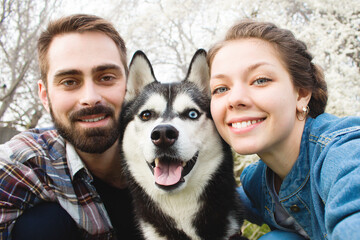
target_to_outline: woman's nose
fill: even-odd
[[[245,107],[249,106],[250,102],[250,98],[248,89],[244,86],[233,86],[231,90],[228,95],[228,107],[231,109],[245,108]]]

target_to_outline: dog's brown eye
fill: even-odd
[[[152,115],[152,113],[150,111],[146,110],[142,112],[141,111],[140,118],[141,120],[146,121],[150,120]]]

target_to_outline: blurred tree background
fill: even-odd
[[[146,53],[153,64],[155,73],[160,81],[177,81],[185,77],[186,70],[193,54],[199,48],[207,49],[214,43],[223,38],[226,30],[238,20],[245,18],[250,18],[273,22],[278,25],[292,30],[298,38],[306,42],[314,57],[314,62],[323,67],[328,84],[329,102],[326,111],[339,116],[354,115],[360,116],[360,2],[356,0],[214,0],[107,0],[100,1],[85,0],[0,0],[0,136],[2,142],[18,131],[34,127],[43,127],[51,125],[50,117],[43,108],[37,96],[37,81],[40,76],[37,64],[36,41],[40,32],[52,18],[75,13],[88,13],[98,15],[112,21],[127,43],[129,59],[136,50],[141,49]],[[236,166],[235,172],[237,179],[244,166],[256,160],[257,156],[241,156],[234,154]],[[252,239],[257,239],[266,228],[260,228],[246,223],[245,233]]]

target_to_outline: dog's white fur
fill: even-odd
[[[151,199],[166,214],[174,218],[176,224],[176,228],[181,230],[194,239],[200,239],[194,226],[193,221],[203,204],[199,199],[221,163],[223,152],[222,143],[213,122],[187,93],[182,93],[176,96],[172,105],[174,113],[181,113],[188,109],[195,109],[202,115],[195,121],[182,119],[178,117],[167,119],[160,117],[152,121],[143,121],[138,117],[142,111],[150,109],[161,117],[167,109],[168,101],[167,96],[152,92],[139,109],[130,109],[135,117],[127,125],[124,132],[122,145],[123,153],[129,171],[136,182]],[[197,161],[191,172],[184,177],[185,182],[172,191],[167,191],[158,187],[155,183],[153,175],[145,161],[152,163],[156,157],[156,147],[151,140],[151,134],[154,128],[162,124],[170,124],[178,130],[179,135],[172,148],[176,150],[178,157],[185,161],[192,159],[195,154],[199,153]],[[131,101],[136,98],[146,85],[155,80],[147,59],[138,56],[131,63],[126,100]],[[195,83],[202,92],[209,96],[210,92],[208,85],[208,69],[205,57],[199,57],[193,60],[187,80]],[[167,239],[160,236],[154,226],[140,219],[140,226],[146,239]],[[229,223],[226,239],[240,228],[235,212],[228,215]]]

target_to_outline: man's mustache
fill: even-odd
[[[74,112],[70,113],[69,118],[71,122],[77,121],[81,118],[85,116],[100,114],[106,114],[104,115],[113,117],[114,115],[114,110],[111,108],[107,106],[101,105],[97,105],[93,107],[87,107]]]

